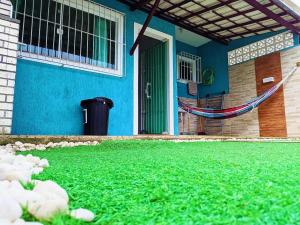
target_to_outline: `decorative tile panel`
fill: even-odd
[[[293,34],[289,32],[285,32],[274,36],[242,47],[228,52],[228,62],[229,66],[244,62],[249,60],[252,59],[272,53],[287,48],[294,46],[294,41]]]

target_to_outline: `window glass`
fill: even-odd
[[[193,67],[192,63],[191,63],[187,61],[181,60],[180,64],[179,62],[180,70],[180,76],[182,79],[192,81],[193,79]]]
[[[105,9],[94,10],[90,12],[85,6],[81,5],[75,6],[66,0],[61,2],[53,0],[13,0],[14,10],[14,14],[16,18],[20,20],[20,25],[19,42],[23,44],[19,48],[23,52],[33,53],[45,56],[56,57],[77,62],[100,66],[106,68],[117,69],[116,60],[118,53],[118,49],[117,45],[123,43],[118,43],[117,38],[118,20],[108,13],[103,13]],[[82,4],[92,4],[82,0]],[[89,5],[91,9],[99,5]]]

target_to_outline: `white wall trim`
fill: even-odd
[[[145,32],[145,35],[162,41],[167,41],[168,43],[168,88],[167,86],[168,92],[167,96],[168,108],[167,110],[168,114],[168,132],[170,135],[174,135],[174,84],[173,86],[174,78],[173,67],[174,59],[173,61],[174,56],[173,47],[173,38],[172,36],[159,31],[148,27]],[[139,106],[138,93],[138,83],[139,50],[138,46],[134,53],[134,66],[133,89],[134,87],[133,94],[133,131],[133,135],[138,135],[138,124],[139,114],[138,110]],[[143,25],[134,22],[134,39],[135,41]]]
[[[36,62],[52,65],[60,67],[69,68],[79,70],[96,73],[98,74],[107,75],[120,78],[126,76],[121,73],[123,72],[118,72],[117,70],[91,65],[78,62],[74,62],[70,60],[65,60],[58,58],[44,56],[32,53],[22,52],[18,51],[18,58],[31,61]]]

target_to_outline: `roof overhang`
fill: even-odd
[[[121,2],[130,6],[131,10],[141,10],[149,13],[148,18],[154,16],[158,17],[187,30],[202,36],[221,43],[226,44],[230,41],[236,39],[279,30],[287,29],[296,34],[300,34],[300,17],[298,13],[290,8],[287,3],[279,0],[202,0],[198,1],[192,0],[162,0],[158,1],[152,0],[118,0]]]

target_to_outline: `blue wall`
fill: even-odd
[[[230,51],[248,44],[264,39],[282,32],[283,31],[277,32],[272,32],[260,35],[257,35],[232,41],[227,45],[225,45],[212,41],[198,48],[198,53],[202,59],[202,65],[203,69],[208,68],[213,68],[215,71],[215,80],[214,84],[209,86],[201,85],[199,87],[199,97],[202,98],[208,94],[213,95],[219,94],[224,91],[228,93],[229,89],[228,72],[228,59],[227,55],[228,51]],[[295,43],[298,44],[299,42],[295,36]]]
[[[198,48],[187,44],[179,41],[176,41],[176,45],[177,47],[176,52],[178,53],[183,51],[191,54],[197,55],[198,53]]]
[[[176,52],[178,53],[183,51],[191,54],[198,55],[198,50],[197,48],[181,42],[180,41],[176,41],[176,48],[177,46]],[[181,97],[196,99],[197,99],[197,96],[189,95],[188,91],[188,87],[186,83],[178,82],[177,83],[177,88],[178,96]],[[176,70],[176,74],[177,76],[177,72]]]
[[[17,67],[13,119],[12,134],[51,135],[78,135],[83,133],[82,122],[82,113],[79,105],[81,100],[98,96],[104,96],[112,99],[115,105],[110,114],[109,127],[109,135],[133,135],[133,58],[129,54],[129,50],[133,43],[134,22],[143,23],[146,17],[145,13],[139,11],[131,12],[126,5],[124,5],[115,0],[109,1],[102,0],[97,2],[99,2],[126,14],[126,68],[126,76],[121,78],[90,72],[85,72],[81,70],[63,68],[58,66],[18,59]],[[154,17],[149,26],[150,27],[171,35],[175,37],[175,26],[165,21],[155,18]],[[174,73],[174,120],[175,134],[178,134],[177,93],[176,73]],[[174,51],[176,48],[176,43],[174,39]],[[174,62],[176,61],[176,54],[174,54]],[[176,64],[174,63],[174,72],[176,70]]]

